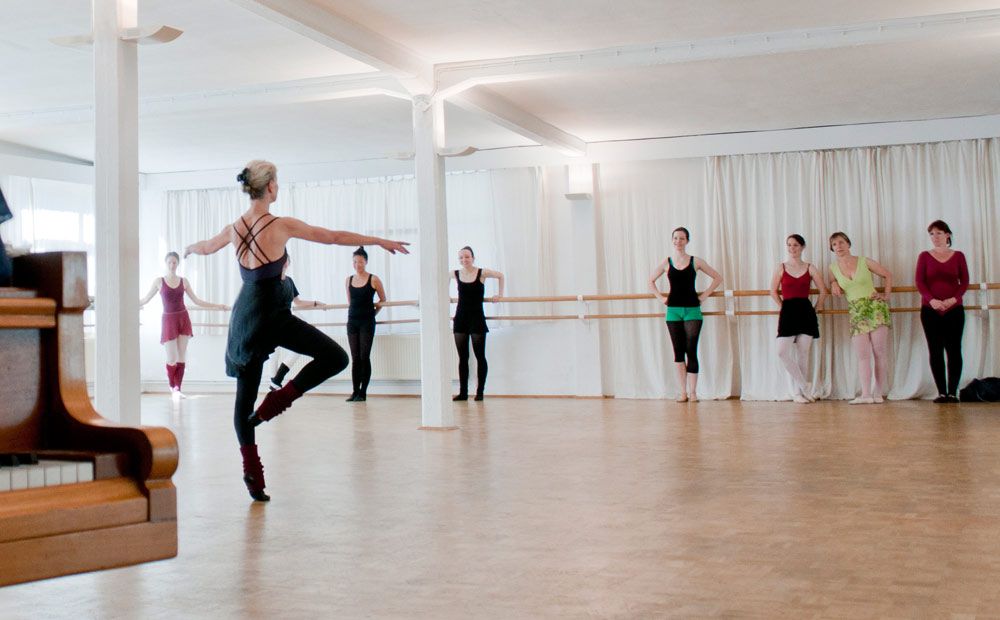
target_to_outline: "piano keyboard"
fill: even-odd
[[[0,492],[83,482],[94,481],[94,466],[92,462],[86,461],[64,461],[40,459],[38,463],[33,465],[21,465],[14,467],[4,466],[0,468]]]

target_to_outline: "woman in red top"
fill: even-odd
[[[778,356],[793,381],[793,400],[800,403],[813,402],[815,399],[807,379],[809,363],[809,350],[813,339],[820,337],[816,312],[809,299],[811,284],[815,283],[819,293],[815,307],[821,306],[828,293],[824,281],[815,265],[801,261],[801,254],[806,245],[804,238],[796,233],[786,238],[786,248],[789,258],[775,269],[771,282],[770,295],[781,308],[778,323]]]
[[[951,249],[952,233],[948,225],[939,219],[929,224],[928,231],[933,247],[930,251],[920,252],[915,277],[916,285],[922,297],[921,320],[929,350],[931,369],[939,394],[934,403],[958,403],[957,393],[962,371],[961,343],[964,329],[965,315],[962,298],[969,285],[969,275],[966,260],[962,252]],[[947,352],[947,377],[944,359]]]
[[[163,313],[161,325],[161,342],[165,347],[167,355],[166,370],[169,384],[174,394],[179,395],[185,369],[185,359],[188,340],[193,336],[191,321],[184,303],[185,292],[197,306],[206,308],[228,310],[227,306],[205,302],[196,296],[188,280],[177,275],[176,271],[179,263],[179,255],[175,252],[169,252],[165,257],[167,272],[165,276],[156,278],[147,294],[140,301],[140,308],[150,301],[155,294],[159,291],[163,305]]]

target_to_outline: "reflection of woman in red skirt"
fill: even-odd
[[[228,310],[227,306],[205,302],[196,296],[188,280],[177,275],[176,271],[179,263],[179,255],[175,252],[169,252],[165,258],[167,273],[164,277],[156,278],[147,294],[140,301],[140,308],[150,301],[158,291],[162,299],[163,309],[161,336],[161,344],[165,345],[167,356],[166,370],[169,384],[174,393],[179,394],[185,368],[185,357],[188,339],[193,336],[191,320],[184,303],[184,293],[188,295],[196,305],[206,308]]]

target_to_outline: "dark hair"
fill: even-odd
[[[801,247],[806,247],[806,242],[803,236],[796,234],[790,234],[786,239],[786,244],[788,239],[794,239]]]
[[[688,230],[684,227],[678,227],[672,231],[671,237],[672,239],[673,234],[680,231],[684,232],[685,235],[687,240],[690,241],[690,234]]]
[[[468,250],[472,256],[474,259],[475,257],[475,255],[471,247],[469,246],[465,246],[460,249],[461,250]]]
[[[949,248],[952,244],[952,232],[950,228],[947,223],[942,220],[935,220],[928,226],[927,231],[929,234],[933,229],[937,229],[949,235],[947,241]]]
[[[848,243],[849,247],[852,245],[850,239],[845,233],[839,231],[832,234],[829,239],[830,247],[830,251],[833,251],[832,244],[833,240],[839,237],[843,239]]]
[[[363,257],[366,262],[368,261],[368,255],[366,251],[363,246],[359,246],[352,254],[354,256],[359,256]]]
[[[178,253],[173,251],[169,251],[165,256],[164,260],[165,262],[171,257],[173,257],[180,261],[180,257]]]

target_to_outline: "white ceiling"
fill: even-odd
[[[942,38],[608,69],[589,67],[534,79],[491,84],[489,88],[517,109],[588,142],[861,123],[1000,114],[1000,31],[963,33]],[[282,164],[363,160],[412,149],[410,103],[384,94],[325,100],[307,94],[301,85],[339,76],[370,77],[374,68],[243,7],[240,0],[139,0],[139,24],[165,23],[185,31],[174,43],[139,47],[140,97],[159,101],[140,121],[140,170],[149,173],[238,167],[249,158],[264,157]],[[735,35],[828,27],[936,14],[1000,9],[1000,1],[948,0],[699,0],[310,0],[315,5],[359,26],[362,33],[379,35],[422,62],[445,63],[696,40]],[[90,0],[0,0],[0,60],[0,141],[90,160],[93,156],[93,73],[90,48],[60,48],[47,39],[90,31]],[[446,106],[448,145],[496,149],[535,142],[472,111]],[[290,96],[280,101],[271,99],[275,85],[285,85]],[[250,90],[256,95],[218,96],[229,89]],[[300,7],[309,0],[285,0]]]

